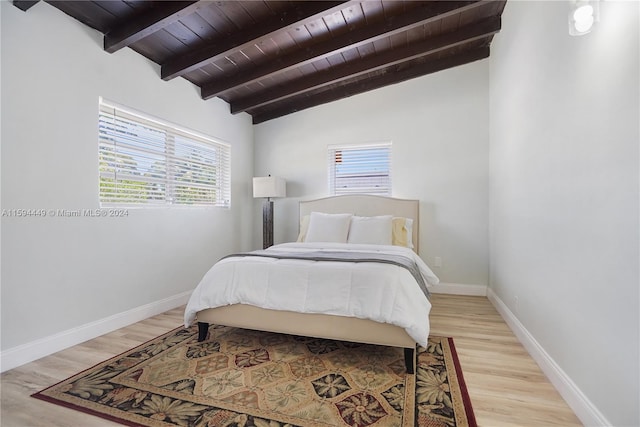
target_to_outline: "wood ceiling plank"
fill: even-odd
[[[376,52],[380,52],[385,51],[389,49],[391,49],[391,43],[389,38],[382,38],[384,39],[376,40],[374,42],[374,47],[376,51]]]
[[[442,33],[441,21],[433,21],[435,22],[431,22],[427,23],[423,26],[426,38],[427,37],[429,37],[437,35]]]
[[[269,7],[265,1],[250,1],[250,7],[245,6],[244,2],[240,2],[240,5],[245,11],[253,20],[255,22],[259,22],[264,19],[265,16],[276,15],[272,8]]]
[[[232,1],[221,1],[217,3],[218,8],[225,14],[230,21],[234,23],[239,30],[243,30],[257,24],[257,22],[242,6],[240,2]]]
[[[475,40],[480,39],[499,32],[501,25],[500,17],[494,17],[466,27],[456,32],[441,35],[401,49],[394,49],[379,55],[365,57],[360,61],[336,67],[329,71],[288,83],[285,88],[276,88],[259,93],[243,99],[236,100],[231,103],[231,112],[235,114],[275,102],[342,81],[367,73],[421,57]]]
[[[288,32],[281,32],[271,36],[268,40],[272,41],[277,48],[277,57],[281,55],[286,55],[293,51],[297,50],[297,45],[295,41]]]
[[[129,20],[107,32],[104,37],[104,47],[105,51],[112,53],[154,33],[190,14],[197,10],[200,6],[198,1],[193,1],[186,0],[182,1],[167,1],[158,3],[146,13],[141,15],[134,19]]]
[[[216,3],[212,2],[207,4],[196,12],[204,19],[222,36],[226,36],[233,33],[237,28],[216,5]]]
[[[198,86],[202,84],[202,82],[215,77],[215,76],[211,74],[204,68],[199,69],[195,70],[184,77],[193,83]]]
[[[373,55],[376,53],[375,47],[373,43],[368,43],[362,45],[357,48],[360,58],[363,58],[368,56]]]
[[[362,4],[356,4],[342,11],[342,13],[344,18],[350,31],[360,28],[366,24],[366,19],[362,8]]]
[[[13,5],[19,9],[26,12],[28,10],[40,1],[38,0],[13,0]]]
[[[410,44],[417,42],[426,38],[425,33],[424,26],[420,26],[411,29],[406,33],[407,39],[407,43]]]
[[[394,0],[382,0],[382,7],[385,14],[385,18],[389,18],[389,17],[393,16],[399,12],[404,12],[405,2],[402,2]]]
[[[179,41],[186,46],[190,46],[195,45],[202,42],[202,40],[199,36],[184,25],[181,21],[177,21],[163,28],[163,30],[170,34]]]
[[[297,68],[299,71],[300,69],[301,74],[306,76],[307,75],[311,75],[316,72],[316,71],[315,67],[311,64],[306,64]]]
[[[312,41],[312,36],[304,24],[300,26],[297,26],[286,31],[292,39],[293,39],[297,46],[301,46],[307,44],[311,39]]]
[[[305,25],[307,30],[310,34],[315,40],[317,42],[325,40],[331,37],[329,30],[324,20],[320,18],[310,22]]]
[[[140,54],[145,57],[156,63],[161,62],[163,58],[167,58],[175,54],[174,51],[169,49],[160,43],[144,43],[145,39],[131,46],[131,50],[132,49]]]
[[[393,49],[397,49],[405,47],[408,43],[406,31],[401,33],[390,35],[390,41],[392,48]]]
[[[219,61],[215,62],[217,63],[212,63],[208,64],[204,67],[200,67],[200,69],[204,69],[208,72],[214,75],[214,73],[218,73],[218,75],[223,75],[225,72],[224,68],[219,65],[218,62],[227,62],[223,60]],[[213,71],[213,70],[217,70],[218,71]]]
[[[253,124],[257,124],[309,108],[394,84],[429,74],[489,57],[489,47],[483,47],[447,58],[440,59],[436,61],[428,62],[411,67],[399,72],[387,73],[365,81],[342,85],[337,89],[317,95],[302,96],[294,102],[291,102],[268,109],[258,109],[250,112],[253,116]]]
[[[312,64],[316,71],[317,72],[313,74],[317,74],[324,71],[328,70],[331,66],[330,62],[328,61],[327,57],[324,57],[312,63]],[[293,70],[297,70],[297,66],[296,68],[292,68],[285,71],[284,74],[289,73]],[[272,78],[278,74],[276,74],[272,76],[269,77]]]
[[[202,40],[206,41],[210,41],[214,39],[218,34],[217,30],[210,25],[196,10],[194,13],[183,19],[180,22],[191,31],[195,34]]]
[[[235,68],[230,62],[225,59],[227,58],[223,58],[218,60],[214,63],[207,64],[207,66],[205,67],[200,67],[209,70],[214,69],[219,70],[220,75],[223,75],[227,73],[232,72],[236,69]]]
[[[397,16],[392,19],[380,21],[376,24],[372,24],[366,27],[326,41],[309,46],[303,50],[298,50],[290,55],[282,55],[267,63],[262,66],[243,71],[218,79],[202,86],[201,95],[203,99],[209,99],[234,87],[251,81],[255,81],[286,70],[316,61],[336,53],[354,49],[359,46],[380,40],[388,39],[392,35],[402,33],[408,29],[423,25],[428,22],[433,22],[444,16],[460,13],[462,11],[480,7],[483,3],[476,1],[445,1],[447,2],[424,3],[420,8],[413,10],[409,13]],[[378,2],[371,2],[373,6]],[[363,6],[369,2],[364,2]]]
[[[346,24],[345,19],[341,11],[337,11],[333,13],[326,15],[323,19],[330,33],[334,36],[338,35],[343,34],[349,30]]]
[[[361,6],[367,24],[373,24],[378,23],[384,20],[384,9],[380,0],[369,0],[371,1],[362,2]]]
[[[440,21],[441,29],[442,32],[449,32],[454,31],[458,28],[460,27],[460,16],[463,14],[457,14],[459,15],[454,15],[445,17]]]
[[[84,24],[103,33],[109,31],[116,21],[116,17],[96,3],[88,1],[55,1],[48,4],[50,4],[68,15],[73,17]]]
[[[501,5],[504,5],[504,2],[496,0],[487,3],[482,7],[472,11],[468,11],[460,15],[459,24],[461,26],[466,25],[472,22],[477,21],[493,16],[502,15],[499,9]]]
[[[353,49],[341,52],[341,54],[345,60],[345,61],[350,62],[358,60],[360,57],[360,52],[356,49]],[[375,43],[374,45],[374,50],[375,48]]]
[[[269,39],[264,39],[254,45],[264,56],[270,57],[273,55],[277,55],[280,49],[273,39],[274,38],[267,38]]]
[[[149,6],[149,1],[147,0],[122,0],[123,3],[125,3],[133,9],[140,11],[143,10],[147,9]],[[112,0],[104,0],[107,1],[114,1]]]
[[[153,39],[152,45],[157,46],[162,46],[171,52],[171,56],[178,54],[187,50],[189,48],[185,44],[163,29],[159,31],[148,37]]]
[[[345,64],[346,62],[342,54],[339,53],[328,57],[327,60],[332,68],[336,66]]]
[[[228,55],[231,51],[241,49],[247,45],[255,44],[261,38],[267,38],[277,33],[302,25],[307,21],[345,7],[345,2],[341,1],[297,2],[295,11],[282,17],[277,17],[252,26],[245,31],[236,32],[224,40],[214,44],[208,45],[196,51],[161,65],[161,76],[164,80],[168,80],[190,71],[208,62],[213,61],[217,58]]]
[[[125,1],[115,1],[102,0],[94,2],[102,8],[107,11],[115,17],[129,18],[133,15],[145,10],[149,7],[141,7],[141,5],[131,4]]]
[[[255,45],[246,48],[240,51],[243,54],[250,59],[253,65],[257,65],[269,60],[269,58]]]
[[[234,65],[235,67],[240,68],[244,66],[248,66],[252,65],[250,60],[246,55],[242,54],[242,51],[238,51],[240,52],[235,52],[225,57],[225,59]]]

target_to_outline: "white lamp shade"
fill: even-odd
[[[286,182],[283,178],[270,176],[266,177],[253,177],[253,198],[263,198],[286,197]]]

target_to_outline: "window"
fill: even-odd
[[[391,195],[391,142],[385,143],[358,145],[329,146],[329,188],[330,194],[336,195],[360,193],[366,194]]]
[[[190,205],[230,206],[230,149],[229,145],[107,101],[101,98],[99,117],[99,196],[101,206],[157,206]]]

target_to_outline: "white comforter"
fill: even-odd
[[[192,294],[185,310],[184,320],[187,327],[194,323],[197,311],[233,304],[247,304],[263,308],[308,313],[320,313],[361,318],[402,326],[419,345],[426,346],[429,329],[428,317],[431,305],[409,271],[402,267],[389,264],[298,260],[247,256],[226,258],[216,263],[205,275]],[[396,246],[323,243],[286,243],[270,247],[270,250],[285,251],[313,251],[324,250],[337,251],[380,252],[402,254],[414,258],[428,286],[436,284],[440,281],[419,256],[410,249]]]

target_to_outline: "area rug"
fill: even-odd
[[[210,327],[208,339],[197,343],[197,328],[178,328],[37,393],[33,397],[131,426],[254,427],[321,427],[353,426],[398,427],[477,426],[452,339],[430,336],[427,348],[419,347],[416,375],[405,374],[403,349],[247,330],[216,325]]]

